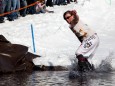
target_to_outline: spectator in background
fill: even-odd
[[[67,0],[67,4],[70,4],[70,0]]]
[[[20,8],[20,0],[12,0],[11,5],[12,3],[11,10],[13,11],[21,9]],[[14,21],[13,20],[18,18],[20,14],[19,15],[19,11],[15,11],[17,12],[13,12],[11,15],[10,21]]]
[[[56,0],[55,3],[55,5],[67,5],[67,1],[66,3],[67,0]]]
[[[27,9],[27,14],[35,14],[36,12],[36,5],[32,6],[28,8]],[[29,5],[34,3],[38,0],[27,0],[27,4]]]
[[[4,12],[4,3],[3,5],[4,1],[2,0],[0,0],[0,14],[3,14]],[[4,16],[0,16],[0,23],[4,23]]]
[[[54,7],[53,6],[53,1],[51,0],[47,0],[46,2],[46,6]]]
[[[0,0],[0,14],[2,14],[6,12],[10,12],[11,10],[10,11],[11,7],[11,0]],[[0,23],[4,23],[4,16],[0,16]],[[8,15],[5,15],[9,21],[10,17],[10,14],[6,14]]]
[[[76,0],[73,1],[76,3],[78,3],[78,1]]]
[[[36,6],[36,12],[37,14],[41,13],[45,13],[46,12],[45,9],[46,7],[44,3],[39,1],[37,1]]]
[[[47,13],[45,12],[52,13],[54,12],[52,11],[50,11],[46,9],[46,6],[45,1],[41,0],[42,1],[37,1],[36,6],[36,12],[37,14],[42,13]]]
[[[20,0],[20,7],[22,8],[27,6],[27,1],[25,0]],[[20,15],[23,17],[27,16],[26,15],[27,8],[23,8],[25,9],[20,10]]]

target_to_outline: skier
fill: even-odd
[[[81,43],[81,44],[78,48],[75,54],[76,54],[76,58],[78,59],[78,70],[81,71],[88,70],[92,70],[92,65],[88,62],[88,58],[94,57],[92,56],[94,55],[96,48],[97,50],[97,48],[99,44],[99,39],[97,33],[91,29],[85,24],[81,21],[76,11],[77,10],[70,10],[66,11],[63,15],[63,17],[67,22],[70,26],[70,28],[72,31],[77,37]]]

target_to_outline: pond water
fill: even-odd
[[[74,78],[70,78],[69,76],[70,72],[68,71],[35,71],[31,73],[20,72],[22,73],[8,74],[6,74],[0,75],[0,86],[114,86],[115,84],[115,71],[111,72],[96,72],[92,73],[94,72],[84,75],[85,76],[81,76]]]

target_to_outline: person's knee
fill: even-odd
[[[82,54],[77,55],[76,53],[76,59],[77,57],[78,61],[87,61],[87,57],[86,59]]]

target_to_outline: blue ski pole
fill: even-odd
[[[36,52],[35,45],[34,34],[33,25],[31,23],[31,28],[32,40],[34,53]]]

